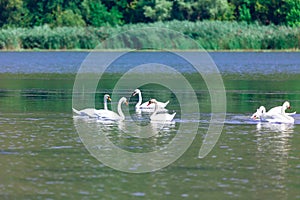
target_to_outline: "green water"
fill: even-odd
[[[0,199],[274,199],[300,199],[300,150],[300,115],[295,116],[296,121],[294,125],[268,124],[250,121],[249,117],[260,105],[264,105],[268,108],[279,105],[286,100],[291,101],[292,111],[300,111],[300,74],[291,75],[277,74],[266,76],[230,74],[223,75],[227,96],[227,118],[221,136],[212,151],[203,159],[198,159],[198,153],[208,126],[210,101],[205,86],[198,86],[195,90],[201,100],[200,105],[202,120],[199,126],[197,135],[192,144],[184,154],[176,161],[170,165],[158,171],[141,174],[124,173],[106,166],[93,157],[84,146],[75,128],[72,111],[72,90],[74,79],[74,75],[45,74],[15,75],[2,73],[0,83]],[[154,150],[148,140],[137,140],[132,137],[120,135],[118,129],[112,126],[106,134],[117,144],[134,152]],[[159,95],[162,101],[170,99],[173,103],[168,109],[181,114],[173,94],[164,95],[164,88],[144,86],[144,93],[145,99]],[[156,142],[162,146],[169,142],[176,133],[176,127],[185,122],[177,120],[175,126],[163,132]],[[96,99],[99,104],[95,106],[101,108],[103,93],[111,93],[111,87],[107,87],[104,91],[97,91]],[[133,110],[136,99],[130,97],[129,108]],[[107,79],[105,84],[112,85],[115,81],[112,76]]]

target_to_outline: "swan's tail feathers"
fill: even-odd
[[[295,115],[297,113],[295,112],[291,113],[285,113],[290,116],[291,115]]]
[[[176,112],[175,112],[172,114],[173,118],[176,114]]]
[[[81,112],[73,108],[72,107],[72,111],[78,115],[81,115]]]
[[[174,112],[174,113],[170,115],[170,120],[171,122],[174,118],[176,114],[176,112]]]
[[[169,99],[166,103],[165,101],[164,107],[166,107],[169,103]]]

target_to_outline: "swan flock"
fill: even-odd
[[[135,111],[140,114],[142,112],[151,114],[150,119],[151,122],[161,122],[172,121],[177,113],[175,112],[170,115],[165,107],[169,104],[169,101],[163,102],[158,101],[155,99],[151,99],[143,103],[141,90],[135,89],[131,96],[138,96],[138,101],[135,106]],[[103,99],[104,105],[103,109],[87,108],[80,110],[72,109],[75,114],[81,116],[87,116],[91,118],[97,118],[101,120],[105,120],[122,121],[126,118],[122,110],[122,104],[128,105],[127,97],[123,97],[119,99],[117,109],[117,113],[108,109],[107,105],[107,101],[111,101],[110,95],[105,94]],[[291,108],[289,101],[285,101],[282,106],[278,106],[274,107],[267,111],[264,106],[260,106],[256,111],[251,117],[252,120],[257,120],[265,122],[274,123],[285,123],[294,124],[295,120],[292,116],[296,114],[296,112],[290,113],[286,113],[286,110]]]
[[[290,113],[286,113],[287,108],[288,109],[291,109],[290,103],[287,101],[285,101],[282,106],[279,106],[271,108],[269,111],[266,111],[266,109],[264,106],[260,106],[257,110],[251,117],[251,119],[256,120],[258,120],[273,123],[287,123],[294,124],[295,119],[291,116],[296,114],[296,112]]]
[[[135,106],[135,110],[138,114],[143,112],[148,113],[152,113],[150,117],[151,122],[155,122],[160,121],[158,122],[172,121],[176,113],[171,114],[167,113],[169,111],[165,108],[169,103],[169,101],[166,101],[165,103],[157,101],[156,99],[150,99],[149,101],[142,103],[142,95],[140,89],[135,89],[131,96],[139,95],[138,96],[138,101],[136,105]],[[117,108],[117,113],[110,110],[108,110],[107,103],[107,101],[111,101],[110,95],[106,94],[104,96],[104,108],[98,110],[94,108],[86,108],[82,110],[77,110],[74,108],[72,108],[73,112],[77,115],[82,116],[87,116],[91,118],[97,118],[101,120],[105,120],[122,121],[126,118],[122,110],[122,104],[124,104],[128,105],[127,97],[123,97],[119,100]]]

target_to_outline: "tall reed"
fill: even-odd
[[[174,30],[191,38],[199,45],[208,50],[232,50],[245,49],[249,50],[254,49],[300,49],[300,28],[283,26],[274,26],[276,25],[262,26],[257,23],[251,24],[234,22],[218,21],[201,21],[196,22],[182,21],[169,21],[167,22],[159,22],[148,24],[130,24],[122,26],[94,28],[96,27],[60,27],[52,28],[46,25],[32,28],[12,28],[0,29],[0,49],[8,50],[25,49],[92,49],[102,43],[105,47],[112,48],[123,48],[125,43],[133,48],[150,48],[153,46],[166,45],[162,47],[186,49],[191,48],[191,44],[185,44],[185,41],[178,41],[175,35],[169,34],[164,34],[160,31],[150,31],[157,30],[162,28]],[[148,28],[147,30],[137,31],[135,35],[130,34],[125,31],[134,30],[138,30],[144,28]],[[123,33],[122,38],[116,35]],[[106,40],[106,44],[101,42]],[[164,44],[160,43],[164,40]]]

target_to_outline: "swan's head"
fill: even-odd
[[[265,114],[266,112],[266,108],[264,106],[260,106],[258,110],[258,112],[262,113],[260,114]]]
[[[266,108],[264,106],[260,106],[257,110],[251,117],[251,119],[255,119],[256,120],[260,118],[260,117],[266,113]]]
[[[150,99],[147,105],[148,106],[153,103],[156,104],[157,104],[157,103],[156,99]]]
[[[283,104],[283,108],[286,109],[290,109],[291,107],[289,102],[287,101],[286,100]]]
[[[120,103],[121,102],[125,104],[128,105],[128,103],[127,98],[123,97],[120,99]]]
[[[142,92],[138,89],[135,89],[133,93],[132,92],[132,96],[136,96],[135,95],[140,93]]]
[[[105,99],[111,101],[111,99],[110,95],[106,94],[104,96]]]

